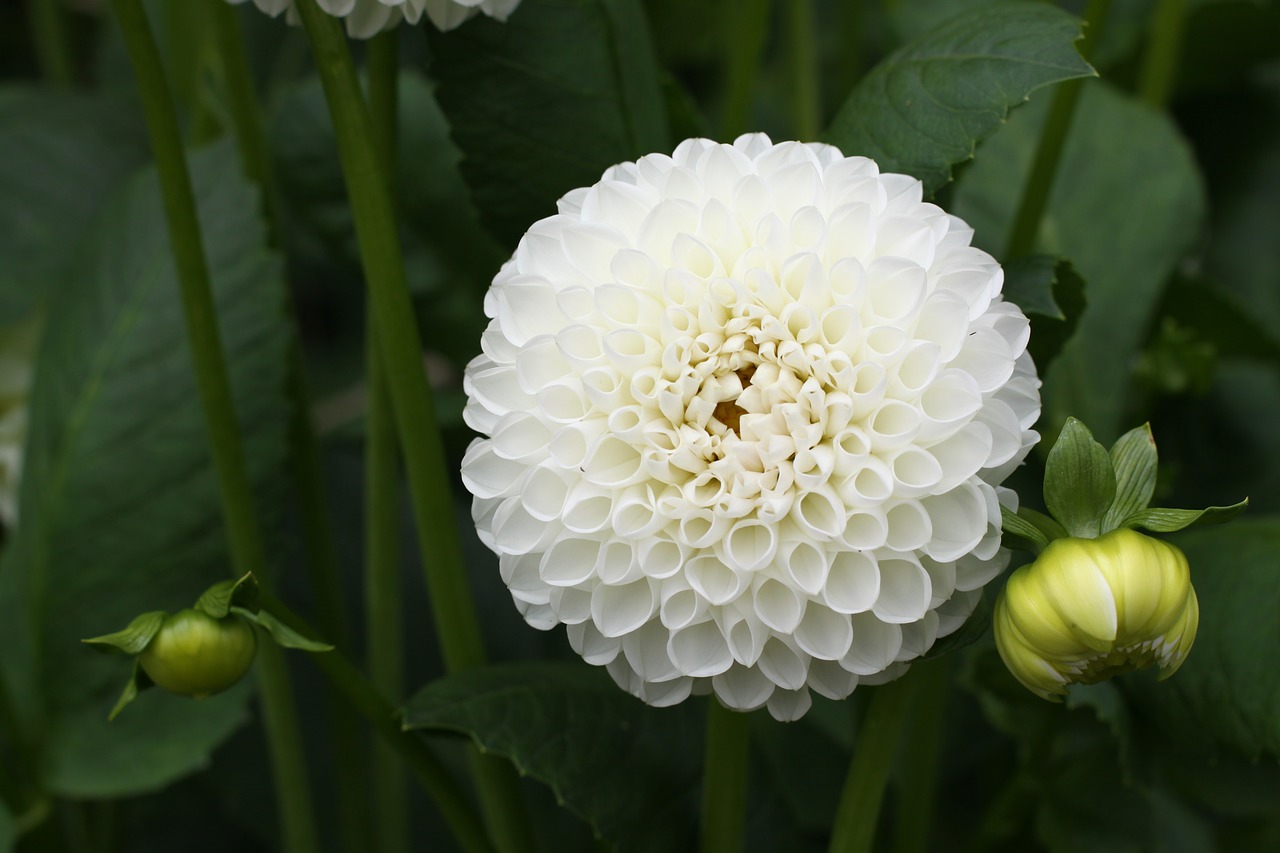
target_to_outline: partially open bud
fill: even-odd
[[[162,625],[138,658],[141,667],[155,684],[173,693],[203,698],[227,689],[239,681],[252,665],[257,650],[254,629],[240,616],[232,614],[218,620],[199,610],[185,609],[165,617]]]
[[[1013,572],[995,607],[994,630],[998,650],[1007,667],[1024,686],[1043,698],[1057,700],[1072,683],[1096,683],[1119,673],[1158,665],[1162,679],[1174,673],[1184,661],[1196,636],[1199,611],[1185,556],[1177,547],[1122,527],[1095,539],[1067,538],[1053,540],[1034,562]]]

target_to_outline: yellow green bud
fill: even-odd
[[[141,667],[155,684],[173,693],[203,698],[226,690],[240,680],[251,666],[256,652],[256,640],[253,628],[243,619],[233,615],[218,620],[199,610],[185,609],[166,617],[160,628],[138,658]]]
[[[1172,675],[1186,658],[1196,635],[1199,611],[1186,557],[1177,547],[1122,527],[1095,539],[1065,538],[1052,541],[1034,562],[1014,572],[996,604],[994,631],[998,650],[1007,667],[1024,686],[1043,698],[1057,700],[1072,683],[1092,684],[1123,672],[1158,665],[1162,679]]]

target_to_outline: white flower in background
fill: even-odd
[[[354,38],[368,38],[397,25],[403,20],[416,25],[424,15],[440,30],[445,31],[455,28],[478,12],[502,21],[506,19],[522,0],[314,0],[326,13],[345,20],[348,34]],[[295,0],[253,0],[254,5],[274,18],[285,12],[289,23],[298,24]],[[236,5],[248,0],[227,0]]]
[[[461,466],[479,535],[499,556],[502,575],[527,622],[544,630],[564,622],[574,649],[644,701],[661,707],[710,690],[731,709],[764,707],[779,719],[797,719],[810,707],[810,691],[845,698],[858,684],[889,681],[967,618],[986,584],[1004,568],[997,487],[1035,443],[1039,380],[1025,348],[1030,324],[1017,307],[1001,300],[1002,270],[992,257],[970,245],[972,229],[922,198],[920,182],[822,144],[781,143],[756,133],[727,146],[702,139],[610,169],[596,185],[566,194],[557,214],[533,225],[486,295],[483,352],[466,369],[467,423],[488,437],[473,442]]]
[[[17,502],[28,420],[28,399],[33,369],[33,358],[42,325],[39,317],[34,317],[0,330],[0,524],[11,530],[17,522]]]

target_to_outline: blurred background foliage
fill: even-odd
[[[1142,675],[1075,691],[1064,706],[1040,702],[1011,680],[984,629],[973,644],[918,666],[931,692],[914,707],[880,830],[880,848],[902,851],[1266,851],[1280,848],[1280,202],[1280,4],[1263,0],[1127,0],[1113,4],[1092,59],[1102,79],[1087,81],[1036,248],[1068,260],[1083,281],[1086,306],[1071,339],[1043,374],[1047,439],[1069,414],[1085,420],[1103,443],[1148,420],[1161,449],[1160,505],[1196,507],[1252,499],[1247,522],[1183,536],[1203,608],[1199,642],[1181,673],[1162,685]],[[46,4],[0,0],[0,324],[43,318],[18,533],[8,532],[0,565],[0,666],[9,696],[0,733],[0,850],[274,850],[280,843],[266,752],[251,684],[202,704],[150,692],[111,726],[104,720],[126,671],[120,660],[92,657],[76,640],[115,629],[140,610],[182,607],[226,572],[226,551],[185,349],[149,152],[126,56],[104,3],[78,0],[57,7],[68,51],[60,60],[43,49],[29,12]],[[461,421],[461,369],[478,350],[484,289],[523,231],[569,189],[593,182],[606,167],[691,137],[762,129],[779,139],[822,133],[843,144],[837,115],[869,69],[956,16],[983,14],[988,0],[814,0],[807,21],[790,4],[753,0],[527,0],[506,27],[479,18],[450,35],[402,28],[397,193],[409,276],[451,455],[458,460],[471,436]],[[253,188],[240,176],[228,131],[226,88],[201,1],[154,0],[148,4],[182,109],[244,435],[282,597],[312,613],[288,467],[285,362],[293,311],[303,344],[350,621],[360,625],[364,290],[330,122],[302,33],[238,6],[266,116],[285,229],[271,249]],[[521,765],[541,849],[596,850],[589,824],[621,849],[687,849],[695,833],[703,699],[661,711],[639,705],[575,659],[561,633],[528,629],[511,606],[491,555],[467,533],[472,581],[492,658],[509,666],[444,681],[407,515],[402,522],[406,685],[433,684],[408,709],[452,766],[463,767],[462,733]],[[823,850],[866,691],[841,704],[819,700],[804,721],[785,727],[754,713],[749,844],[752,850]],[[1053,91],[1047,88],[987,130],[972,162],[957,162],[935,198],[976,228],[978,243],[999,258]],[[335,779],[367,779],[369,766],[338,762],[331,742],[329,696],[317,671],[299,657],[293,668],[323,837],[336,851],[369,819],[369,805],[341,794]],[[1182,8],[1181,50],[1165,92],[1147,78],[1154,21],[1165,6]],[[415,789],[412,836],[419,845],[452,843]],[[492,722],[511,694],[493,685],[520,685],[524,725],[509,730]],[[1037,506],[1042,452],[1010,484]],[[620,719],[638,742],[618,774]],[[557,734],[574,745],[549,758],[529,751]],[[468,504],[458,483],[457,524],[470,531]],[[743,64],[743,46],[756,44],[760,60]]]

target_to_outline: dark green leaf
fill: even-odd
[[[1006,299],[1018,305],[1031,320],[1031,332],[1028,349],[1038,370],[1042,373],[1056,357],[1075,330],[1086,303],[1084,283],[1067,261],[1044,255],[1036,255],[1013,261],[1005,267],[1004,295]]]
[[[0,259],[0,325],[17,319],[56,289],[71,270],[75,252],[67,250],[82,237],[104,200],[137,168],[147,161],[148,149],[144,130],[127,104],[85,94],[38,89],[0,89]]]
[[[1003,529],[1006,547],[1017,547],[1037,554],[1049,544],[1049,539],[1037,526],[1022,518],[1002,505],[1001,510]],[[1021,541],[1008,542],[1011,537]]]
[[[122,653],[130,655],[140,654],[151,641],[162,626],[167,615],[166,611],[151,611],[138,616],[123,630],[110,634],[82,640],[83,643],[93,645],[97,650],[109,653]]]
[[[471,737],[481,750],[509,758],[520,771],[548,784],[564,805],[590,823],[602,837],[631,849],[661,847],[660,839],[688,839],[694,831],[685,807],[697,780],[702,758],[698,741],[702,715],[691,713],[689,703],[670,709],[652,709],[620,690],[603,670],[581,664],[543,662],[492,666],[450,675],[423,688],[409,702],[404,711],[405,728],[460,732]]]
[[[253,612],[258,610],[258,586],[256,580],[250,572],[238,579],[222,581],[206,589],[194,605],[194,609],[201,611],[215,619],[224,618],[233,606]]]
[[[11,853],[17,838],[17,833],[13,818],[6,803],[0,799],[0,853]]]
[[[1148,423],[1126,433],[1111,448],[1110,455],[1116,479],[1116,497],[1103,519],[1102,532],[1106,532],[1120,526],[1125,519],[1148,506],[1155,490],[1158,461],[1156,445]]]
[[[1082,419],[1108,444],[1118,436],[1132,401],[1130,366],[1143,344],[1169,275],[1200,234],[1205,204],[1200,175],[1191,150],[1169,117],[1101,82],[1084,84],[1040,234],[1039,249],[1069,258],[1088,287],[1088,301],[1076,330],[1044,377],[1045,421],[1051,428],[1071,415]],[[976,242],[999,256],[1019,199],[1045,115],[1039,99],[1017,113],[987,142],[956,188],[952,211],[975,228]]]
[[[139,693],[147,684],[140,683],[140,680],[149,680],[142,669],[139,661],[135,656],[129,678],[119,697],[107,717],[108,721],[114,721],[126,707],[136,699]]]
[[[204,764],[211,749],[242,720],[243,691],[184,715],[161,703],[131,706],[128,725],[99,728],[126,672],[120,660],[91,654],[77,639],[116,629],[144,610],[186,608],[201,590],[226,576],[230,560],[162,208],[154,172],[147,171],[105,207],[69,280],[49,306],[34,382],[16,535],[6,546],[0,580],[0,664],[23,733],[44,732],[44,789],[56,793],[94,791],[96,796],[117,796],[160,786]],[[264,525],[278,518],[288,418],[284,387],[288,334],[279,260],[266,250],[256,194],[240,179],[237,159],[228,145],[192,157],[193,178],[245,454]]]
[[[1116,496],[1116,477],[1109,454],[1094,438],[1086,426],[1074,418],[1068,418],[1057,441],[1047,457],[1044,496],[1047,508],[1070,536],[1095,539],[1100,533],[1101,521]]]
[[[1280,576],[1275,556],[1280,552],[1280,519],[1273,517],[1243,521],[1226,528],[1189,532],[1173,540],[1187,555],[1200,608],[1199,627],[1195,642],[1185,663],[1172,678],[1162,682],[1146,679],[1125,687],[1140,704],[1143,715],[1161,727],[1175,742],[1197,744],[1237,751],[1254,758],[1265,752],[1273,759],[1280,757],[1280,667],[1276,666],[1275,650],[1280,648]]]
[[[1168,291],[1160,313],[1183,327],[1194,330],[1198,340],[1211,345],[1215,354],[1220,356],[1264,359],[1280,362],[1280,343],[1271,330],[1262,320],[1258,311],[1247,306],[1234,292],[1209,281],[1177,277]]]
[[[1048,4],[1006,4],[972,11],[948,21],[887,58],[861,80],[842,107],[825,136],[847,154],[874,158],[883,171],[907,173],[922,180],[928,195],[950,182],[952,166],[973,158],[977,144],[995,131],[1012,108],[1026,101],[1035,90],[1060,81],[1089,76],[1094,73],[1073,46],[1082,31],[1079,20]]]
[[[639,0],[544,0],[526,4],[506,23],[478,18],[459,30],[442,35],[429,29],[439,101],[453,128],[453,136],[464,156],[462,168],[484,220],[504,244],[511,248],[532,223],[555,212],[555,201],[574,188],[594,184],[608,167],[650,153],[669,150],[663,97]]]
[[[1194,525],[1219,524],[1229,521],[1248,506],[1248,498],[1236,504],[1223,507],[1211,507],[1200,510],[1194,510],[1159,508],[1147,508],[1131,514],[1122,521],[1120,526],[1131,528],[1143,528],[1151,531],[1164,533],[1179,531]]]
[[[291,628],[264,610],[256,613],[240,607],[232,607],[230,611],[267,630],[276,644],[284,648],[313,652],[331,652],[335,646],[319,641],[309,639]]]

